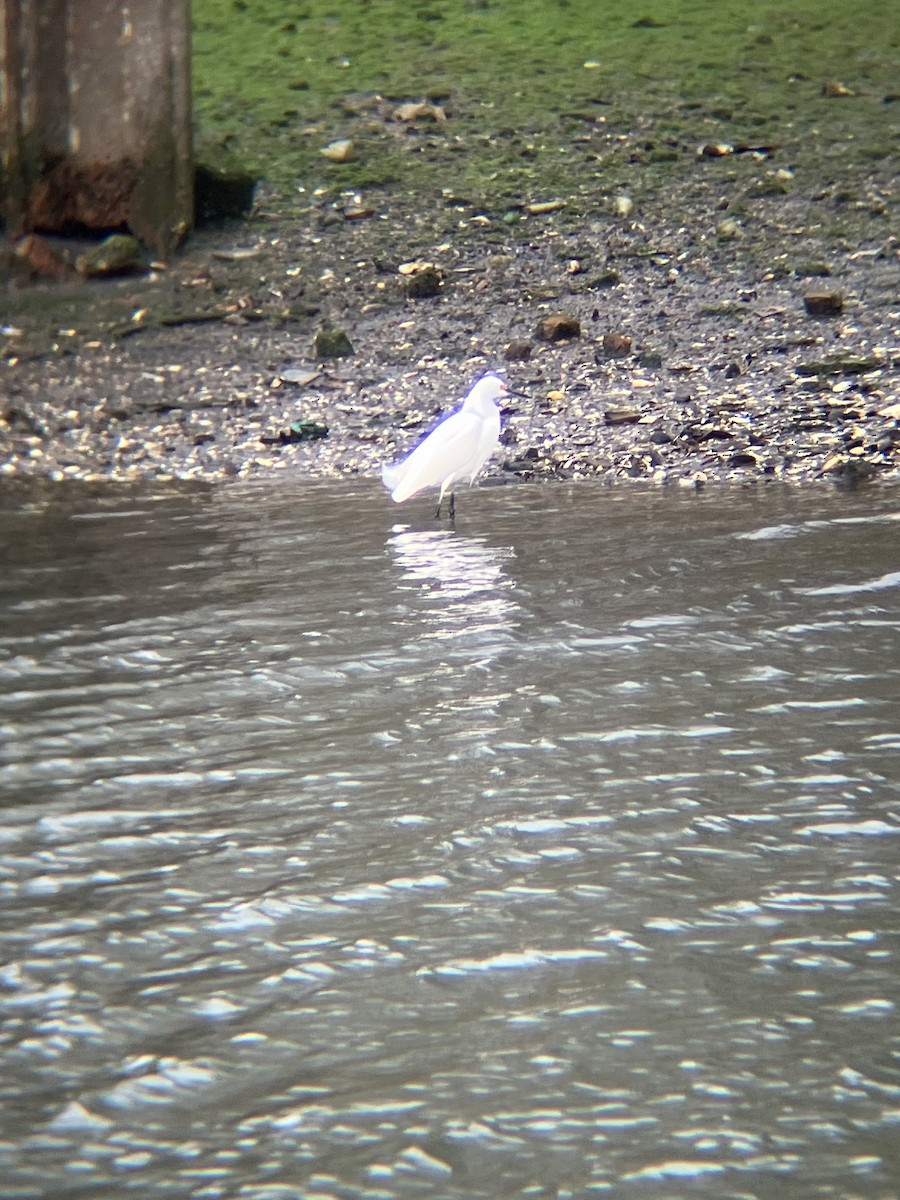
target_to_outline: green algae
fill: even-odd
[[[360,257],[389,264],[429,254],[439,242],[477,241],[491,251],[534,240],[537,227],[577,236],[588,271],[580,286],[599,290],[619,279],[603,245],[618,227],[639,233],[615,254],[674,257],[681,243],[703,244],[723,268],[741,258],[755,274],[786,275],[795,264],[828,260],[839,268],[841,254],[860,245],[884,244],[890,234],[898,143],[900,32],[891,0],[847,6],[840,0],[801,0],[769,5],[747,0],[649,0],[636,11],[605,0],[334,0],[194,0],[193,66],[196,156],[220,179],[223,168],[238,182],[233,213],[245,207],[255,176],[264,182],[250,234],[290,241],[293,231],[342,226],[354,206],[391,218],[356,223],[353,236]],[[24,334],[0,350],[7,357],[72,353],[81,342],[216,314],[260,292],[259,280],[278,267],[276,248],[245,265],[198,262],[194,284],[191,261],[204,242],[195,236],[167,277],[89,287],[67,284],[17,290],[10,310]],[[318,303],[312,270],[299,297],[261,299],[235,320],[308,321]],[[330,141],[352,139],[356,152],[348,162],[329,162],[319,153]],[[396,120],[398,107],[425,100],[432,110],[416,120]],[[529,216],[530,201],[565,201],[549,215]],[[697,154],[707,144],[725,148],[720,157]]]
[[[387,188],[412,196],[457,199],[500,215],[522,197],[575,196],[583,203],[622,188],[651,197],[670,178],[695,170],[697,145],[710,140],[749,146],[774,146],[792,169],[827,183],[885,162],[897,147],[895,106],[886,101],[897,78],[900,38],[891,0],[848,6],[841,0],[799,0],[769,7],[749,0],[725,0],[713,7],[702,0],[650,0],[637,12],[607,0],[406,0],[333,0],[327,7],[293,0],[194,0],[194,72],[198,146],[233,154],[278,189],[282,213],[317,191]],[[749,187],[778,196],[789,186],[783,181],[762,181],[751,162],[714,163],[723,182],[744,176]],[[447,121],[398,123],[389,113],[400,102],[427,99],[443,107]],[[336,138],[352,138],[357,154],[347,164],[324,161],[320,149]],[[836,98],[822,89],[838,80],[849,93]]]

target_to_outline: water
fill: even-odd
[[[673,492],[515,486],[463,494],[456,533],[431,524],[429,501],[396,508],[371,484],[320,484],[264,490],[6,494],[2,530],[0,933],[4,1197],[382,1198],[407,1197],[888,1197],[900,1178],[900,1059],[897,1035],[897,858],[900,847],[900,496],[893,490]]]

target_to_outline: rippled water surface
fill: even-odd
[[[382,1198],[893,1197],[900,1174],[900,1047],[896,1031],[900,822],[900,495],[895,491],[642,492],[584,487],[484,489],[462,495],[456,531],[432,524],[429,500],[396,508],[371,485],[317,484],[286,489],[8,494],[3,499],[0,655],[0,1018],[2,1026],[0,1165],[4,1197]]]

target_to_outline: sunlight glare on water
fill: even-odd
[[[2,1135],[0,1165],[6,1197],[555,1197],[887,1197],[899,1176],[900,1062],[896,1032],[897,851],[900,846],[900,574],[896,571],[900,508],[894,491],[754,490],[696,494],[580,487],[510,487],[461,493],[456,529],[433,522],[430,500],[398,510],[373,485],[324,483],[262,489],[8,492],[3,498],[0,662]]]

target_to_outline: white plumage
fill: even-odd
[[[439,487],[438,516],[445,493],[450,492],[450,516],[454,514],[453,488],[457,482],[464,481],[471,483],[481,470],[497,446],[500,432],[500,410],[496,402],[507,392],[507,384],[496,375],[486,375],[479,379],[468,394],[460,408],[440,422],[407,457],[398,463],[382,467],[382,479],[395,502],[402,502],[428,488]]]

